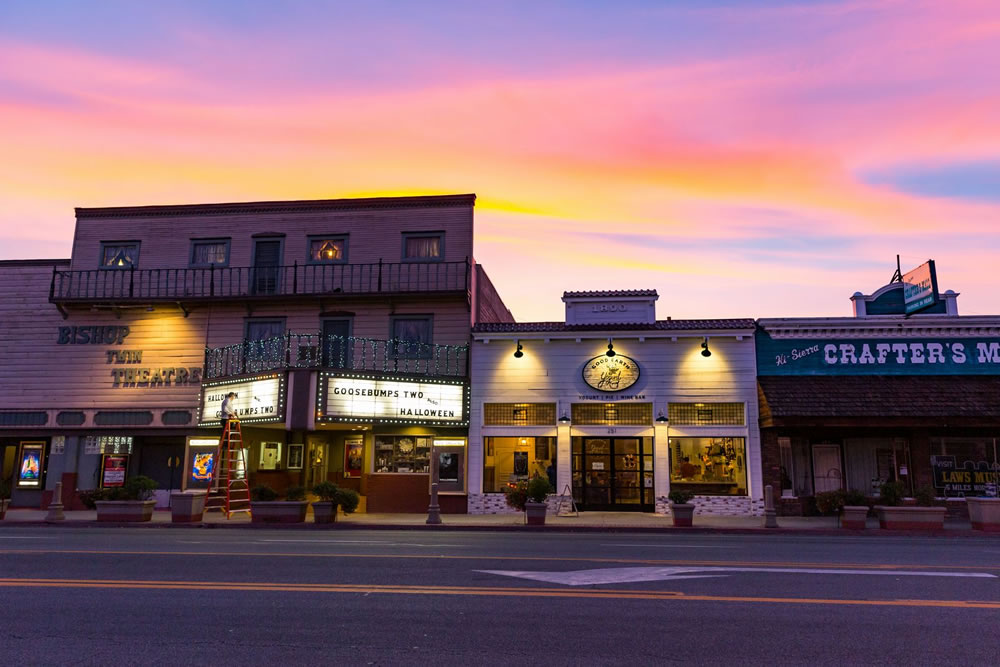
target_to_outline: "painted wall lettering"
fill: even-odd
[[[110,326],[89,325],[85,326],[63,326],[58,328],[57,344],[61,345],[74,344],[90,344],[121,345],[130,333],[130,328],[126,326]]]

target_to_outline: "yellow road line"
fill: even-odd
[[[672,591],[650,591],[599,589],[585,589],[581,590],[552,588],[431,586],[344,584],[307,584],[258,582],[211,582],[69,579],[6,579],[0,579],[0,587],[107,589],[183,590],[204,591],[293,592],[360,594],[429,595],[572,598],[579,599],[622,599],[672,601],[859,606],[980,609],[1000,609],[1000,601],[930,600],[912,599],[888,599],[882,600],[686,594]]]
[[[686,565],[746,567],[831,568],[869,570],[972,570],[976,571],[1000,570],[1000,565],[889,564],[856,564],[829,562],[746,561],[728,560],[637,559],[629,558],[572,557],[501,555],[494,556],[425,554],[367,554],[345,553],[301,553],[177,551],[29,549],[0,549],[0,554],[29,554],[48,555],[52,554],[95,555],[189,556],[224,557],[304,558],[396,559],[490,561],[533,561],[567,563],[575,562],[653,565]]]

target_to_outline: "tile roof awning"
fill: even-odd
[[[916,426],[1000,426],[1000,376],[760,376],[758,380],[761,426],[800,425],[837,425],[895,426],[909,424]]]

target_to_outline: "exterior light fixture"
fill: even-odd
[[[712,354],[709,348],[708,337],[706,336],[703,341],[701,345],[702,350],[701,355],[706,358],[711,356]]]
[[[616,422],[618,418],[618,411],[616,406],[612,405],[605,406],[605,420],[608,422]]]
[[[656,417],[655,422],[658,424],[667,424],[669,421],[668,417],[665,416],[662,411],[660,411],[657,418]]]
[[[522,345],[518,339],[516,342],[516,349],[513,354],[514,358],[522,358],[524,354],[522,350]]]
[[[606,354],[607,357],[612,357],[616,356],[616,352],[614,351],[613,344],[613,339],[609,338],[608,348]]]
[[[571,423],[571,420],[569,416],[568,416],[564,413],[557,421],[561,424],[567,425]]]

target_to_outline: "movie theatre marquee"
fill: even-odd
[[[464,383],[460,381],[429,379],[414,380],[365,376],[350,376],[322,373],[317,398],[317,421],[400,423],[461,426],[467,424],[468,396]]]

